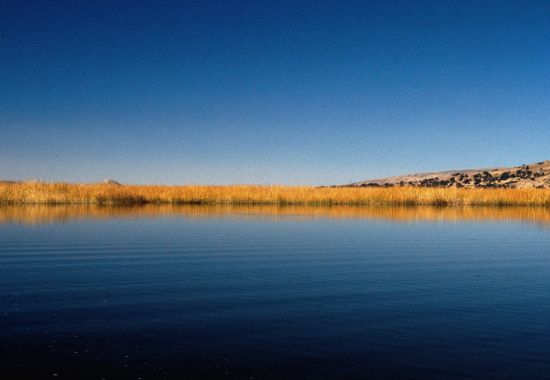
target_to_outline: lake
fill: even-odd
[[[550,368],[550,210],[542,208],[499,208],[234,206],[149,206],[135,207],[43,206],[7,206],[0,209],[0,367],[3,378],[130,379],[515,379],[548,379]]]

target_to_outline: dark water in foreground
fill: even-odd
[[[501,217],[448,217],[448,211],[416,210],[413,218],[402,217],[407,211],[368,212],[311,211],[275,212],[195,209],[184,211],[133,213],[127,210],[13,209],[0,212],[0,334],[0,371],[2,378],[131,379],[174,378],[305,379],[548,379],[550,375],[550,225],[542,219],[530,220]]]

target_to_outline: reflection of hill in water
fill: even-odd
[[[301,220],[317,218],[352,219],[375,219],[401,221],[477,221],[489,220],[496,221],[519,221],[543,224],[550,224],[550,208],[534,207],[472,207],[394,206],[335,206],[329,207],[299,206],[255,205],[244,206],[230,205],[153,205],[131,206],[103,206],[69,205],[58,206],[36,205],[28,206],[8,206],[0,207],[0,223],[11,223],[34,224],[66,222],[77,219],[141,218],[173,217],[194,218],[226,217],[239,218],[265,218],[274,219],[289,218]]]

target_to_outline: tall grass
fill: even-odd
[[[302,186],[262,186],[246,185],[224,186],[175,186],[141,185],[83,184],[31,182],[20,183],[0,183],[0,204],[127,204],[146,203],[201,204],[273,204],[346,205],[458,205],[525,206],[550,206],[550,189],[470,189],[403,187],[379,188],[355,188],[351,187],[325,188]]]

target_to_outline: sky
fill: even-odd
[[[35,1],[1,0],[0,5],[0,178],[79,182],[93,182],[110,178],[126,183],[191,184],[240,184],[245,183],[307,185],[338,184],[385,176],[439,170],[515,165],[550,159],[550,1],[205,1]]]

